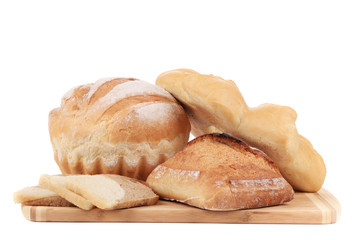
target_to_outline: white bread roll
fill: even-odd
[[[60,108],[53,109],[49,115],[49,131],[54,153],[54,158],[63,174],[96,174],[105,173],[118,174],[145,180],[150,172],[159,164],[171,157],[187,143],[190,130],[190,124],[185,112],[175,99],[166,91],[160,87],[146,82],[131,78],[105,78],[93,83],[82,85],[72,89],[64,95]]]
[[[209,133],[216,132],[223,132],[231,135],[265,152],[275,163],[279,168],[281,173],[288,182],[297,190],[311,192],[315,192],[319,190],[323,184],[326,173],[325,165],[322,158],[313,147],[311,143],[297,132],[295,122],[297,115],[295,111],[289,107],[270,104],[264,104],[255,108],[248,107],[235,83],[216,76],[200,74],[192,70],[186,69],[178,69],[163,73],[156,79],[156,84],[164,88],[168,91],[178,100],[182,103],[190,119],[193,135],[198,136]]]

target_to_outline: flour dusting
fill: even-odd
[[[107,82],[111,81],[112,80],[116,79],[116,77],[110,77],[106,78],[102,78],[98,80],[94,83],[93,82],[90,86],[90,89],[88,93],[85,96],[85,97],[88,101],[98,89],[101,86]]]
[[[156,173],[156,174],[154,178],[157,179],[161,178],[166,172],[169,172],[172,177],[177,178],[177,180],[182,181],[190,180],[194,180],[198,179],[199,175],[200,175],[200,171],[185,170],[179,169],[175,169],[171,168],[161,165],[160,165],[155,168],[154,173]]]
[[[90,112],[96,111],[100,109],[106,109],[110,106],[114,104],[118,101],[125,98],[134,96],[143,95],[148,95],[152,94],[161,95],[172,99],[172,95],[165,90],[155,85],[139,80],[133,80],[135,81],[130,81],[120,84],[116,85],[113,89],[104,96],[94,103]]]
[[[170,116],[174,114],[177,108],[173,105],[170,103],[157,102],[141,106],[135,110],[135,113],[138,118],[138,120],[145,122],[158,122],[162,123],[163,122]]]
[[[230,180],[230,184],[235,187],[241,189],[242,191],[248,189],[246,188],[251,188],[255,187],[259,190],[275,190],[284,188],[286,181],[284,178],[271,178],[269,179],[264,179],[244,180]],[[233,189],[233,190],[237,191],[234,189]]]

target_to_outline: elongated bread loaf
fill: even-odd
[[[184,110],[181,106],[167,91],[160,87],[143,81],[131,78],[105,78],[93,83],[82,85],[74,88],[64,95],[60,108],[53,109],[49,115],[49,129],[55,160],[63,174],[118,174],[144,180],[155,167],[169,158],[182,148],[188,141],[190,129],[190,123]]]
[[[192,135],[199,136],[207,133],[218,132],[225,132],[265,152],[276,164],[279,168],[281,173],[290,184],[297,190],[302,191],[315,192],[319,190],[323,184],[326,173],[325,165],[322,158],[313,147],[309,141],[298,133],[295,124],[297,115],[295,111],[289,107],[282,106],[271,104],[264,104],[255,108],[249,108],[243,98],[235,83],[212,75],[203,75],[188,69],[178,69],[161,74],[157,79],[155,83],[164,88],[168,91],[178,100],[182,103],[190,119]]]
[[[171,158],[156,168],[148,177],[147,182],[149,185],[161,198],[175,200],[204,209],[221,211],[261,207],[281,204],[285,202],[290,201],[293,197],[294,193],[292,188],[281,175],[278,169],[272,161],[263,153],[250,147],[244,143],[226,134],[209,134],[197,138],[188,143],[186,147],[177,153]]]

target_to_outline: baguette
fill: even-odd
[[[164,88],[172,94],[176,99],[182,103],[189,117],[191,125],[191,131],[194,136],[198,136],[209,133],[218,132],[223,132],[242,140],[251,146],[253,146],[265,152],[276,164],[279,168],[281,173],[284,177],[296,190],[310,192],[315,192],[320,189],[324,181],[326,173],[325,165],[321,156],[313,147],[309,141],[298,133],[295,124],[297,115],[293,108],[271,104],[264,104],[255,108],[248,107],[236,85],[233,81],[227,81],[212,75],[204,75],[188,69],[178,69],[161,74],[156,80],[156,84]]]

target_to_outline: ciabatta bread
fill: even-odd
[[[294,197],[294,192],[291,186],[281,175],[275,164],[263,153],[250,147],[241,141],[224,134],[209,134],[197,138],[188,143],[185,148],[177,153],[171,158],[154,169],[147,179],[149,185],[161,198],[175,200],[204,209],[221,211],[262,207],[281,204],[290,200]]]
[[[146,185],[134,179],[118,175],[101,174],[99,175],[83,175],[67,176],[66,181],[66,187],[70,190],[84,197],[97,207],[105,210],[125,208],[146,205],[152,205],[156,203],[159,197]]]
[[[30,187],[26,187],[14,193],[13,198],[14,196],[14,202],[16,203],[20,203],[24,205],[35,206],[42,206],[65,207],[69,207],[74,206],[74,205],[65,199],[61,197],[54,192],[39,186],[32,186]]]
[[[58,195],[75,205],[85,210],[89,210],[93,208],[94,206],[91,202],[80,195],[75,193],[72,191],[66,188],[66,176],[58,175],[50,175],[44,174],[40,176],[39,183],[40,186],[54,192]]]
[[[118,174],[145,180],[149,173],[159,164],[171,157],[187,143],[190,130],[190,124],[185,112],[179,103],[166,91],[160,87],[140,80],[129,78],[106,78],[99,81],[74,88],[64,95],[60,108],[53,109],[49,115],[49,129],[55,160],[63,174],[94,174],[107,173]]]
[[[282,106],[271,104],[265,104],[255,108],[249,108],[243,98],[235,83],[212,75],[204,75],[188,69],[179,69],[160,74],[155,83],[164,88],[182,103],[190,119],[193,135],[198,136],[209,133],[216,132],[222,132],[227,133],[265,152],[276,164],[287,181],[296,189],[302,191],[315,192],[319,190],[323,184],[326,173],[325,165],[322,158],[307,139],[298,134],[295,124],[297,115],[295,111],[289,107]]]

